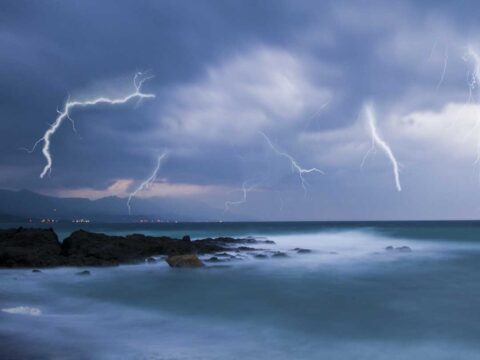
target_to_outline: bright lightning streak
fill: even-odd
[[[376,118],[374,110],[372,104],[365,105],[365,111],[368,122],[369,127],[371,131],[372,141],[372,145],[366,154],[362,162],[362,166],[370,153],[375,150],[376,143],[386,154],[392,164],[396,187],[399,192],[402,190],[400,180],[398,163],[390,147],[380,136],[377,130],[376,125]]]
[[[91,100],[81,101],[71,101],[68,99],[64,106],[63,111],[56,110],[59,114],[54,123],[50,125],[49,129],[45,133],[43,137],[36,141],[33,147],[28,152],[32,153],[40,143],[43,143],[42,153],[47,162],[39,177],[43,179],[46,174],[51,172],[53,160],[50,149],[51,141],[51,137],[54,135],[65,119],[69,120],[72,124],[74,131],[76,131],[74,122],[70,116],[71,111],[75,108],[80,108],[102,104],[107,104],[114,105],[126,103],[135,98],[141,99],[150,98],[155,98],[155,94],[142,93],[141,88],[145,81],[152,77],[141,77],[144,75],[140,72],[135,74],[133,81],[135,91],[121,98],[117,98],[99,97]]]
[[[242,185],[242,191],[243,195],[242,199],[241,199],[237,201],[226,201],[225,204],[225,212],[229,211],[231,206],[237,206],[247,202],[247,194],[257,186],[255,185],[253,185],[249,187],[247,187],[247,181],[244,181]]]
[[[470,78],[469,84],[469,94],[468,101],[466,102],[471,102],[473,95],[474,90],[476,89],[480,81],[480,55],[472,48],[474,47],[469,46],[467,52],[468,56],[472,58],[474,63],[474,67]]]
[[[445,77],[446,71],[448,64],[448,47],[445,47],[444,60],[442,73],[438,83],[437,82],[436,91],[438,91],[443,82]]]
[[[158,157],[156,166],[153,172],[149,178],[148,178],[137,187],[133,192],[129,194],[127,201],[127,206],[129,214],[130,216],[131,214],[131,202],[134,197],[141,191],[148,188],[152,183],[154,183],[157,177],[161,164],[162,160],[166,157],[167,153],[168,152],[165,152]]]
[[[472,102],[475,90],[477,89],[480,83],[480,55],[474,50],[472,46],[468,46],[467,56],[471,58],[473,61],[474,66],[468,83],[469,91],[469,95],[467,100],[467,104]],[[477,145],[477,157],[475,163],[480,163],[480,138]],[[477,129],[480,125],[480,115],[478,111],[477,107],[475,107],[477,114],[477,120],[475,126]]]
[[[307,183],[304,177],[304,173],[305,174],[316,172],[316,173],[325,174],[322,170],[315,168],[306,169],[301,167],[293,157],[289,154],[281,151],[277,149],[269,138],[265,133],[261,132],[259,133],[263,136],[270,147],[277,155],[287,158],[290,162],[293,170],[297,172],[300,178],[303,190],[306,196],[307,190],[306,185]]]
[[[329,100],[328,100],[320,106],[320,107],[313,115],[309,117],[304,127],[303,128],[304,132],[307,128],[309,128],[312,121],[320,115],[320,113],[324,111],[327,106],[331,103],[332,99],[331,97]]]

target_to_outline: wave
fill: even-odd
[[[5,308],[1,309],[1,311],[6,313],[13,314],[27,315],[34,316],[40,316],[42,313],[40,309],[34,307],[24,306],[20,306],[16,307],[10,308]]]

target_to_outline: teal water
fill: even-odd
[[[0,308],[5,310],[26,307],[19,313],[0,312],[0,359],[73,359],[311,359],[479,359],[480,352],[480,222],[387,223],[227,223],[89,225],[88,229],[112,234],[141,233],[199,237],[224,235],[266,237],[277,242],[269,249],[288,252],[288,258],[262,260],[247,256],[224,267],[208,267],[204,269],[170,269],[164,262],[93,270],[90,277],[75,276],[76,268],[45,269],[41,275],[27,270],[0,270]],[[411,253],[385,252],[385,246],[410,246]],[[55,227],[62,238],[74,229],[70,224]],[[296,247],[312,249],[311,254],[298,254],[291,250]],[[39,315],[32,314],[32,309],[39,310]]]
[[[360,221],[330,222],[239,222],[231,223],[225,222],[207,223],[203,222],[181,223],[91,223],[87,224],[61,223],[54,224],[0,223],[0,228],[25,227],[54,228],[61,239],[66,237],[75,230],[82,229],[89,231],[120,235],[139,233],[154,235],[182,236],[187,233],[194,238],[199,238],[212,236],[234,236],[300,234],[332,231],[353,230],[372,230],[393,237],[417,239],[450,240],[459,241],[480,241],[480,221],[472,221],[396,221],[364,222]]]

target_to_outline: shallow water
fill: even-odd
[[[75,275],[79,268],[48,269],[39,274],[26,270],[0,270],[0,309],[23,307],[40,310],[40,315],[0,312],[0,358],[75,359],[262,359],[271,357],[282,359],[480,359],[480,239],[480,223],[463,223],[311,224],[181,224],[165,226],[101,225],[91,230],[118,234],[134,232],[175,235],[190,234],[195,237],[224,235],[265,236],[277,243],[263,248],[288,252],[288,258],[257,259],[252,256],[225,264],[229,267],[209,266],[203,269],[171,269],[162,261],[152,264],[93,269],[91,276],[83,277]],[[410,254],[384,251],[388,245],[411,247]],[[291,250],[296,247],[312,249],[313,253],[299,254]]]

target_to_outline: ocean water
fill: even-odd
[[[253,236],[274,240],[276,244],[259,246],[269,251],[279,250],[288,253],[288,258],[258,259],[247,254],[241,259],[201,269],[170,269],[165,262],[104,268],[90,268],[91,276],[77,276],[78,268],[45,269],[39,274],[27,269],[0,271],[0,359],[347,359],[480,359],[480,222],[406,222],[402,223],[322,223],[152,224],[88,225],[88,230],[115,234],[140,233],[179,236],[189,234],[194,238],[209,236]],[[413,251],[406,253],[385,251],[386,246],[409,246]],[[62,238],[75,228],[70,225],[57,225],[56,229]],[[311,249],[311,253],[299,254],[292,250],[297,247]]]

